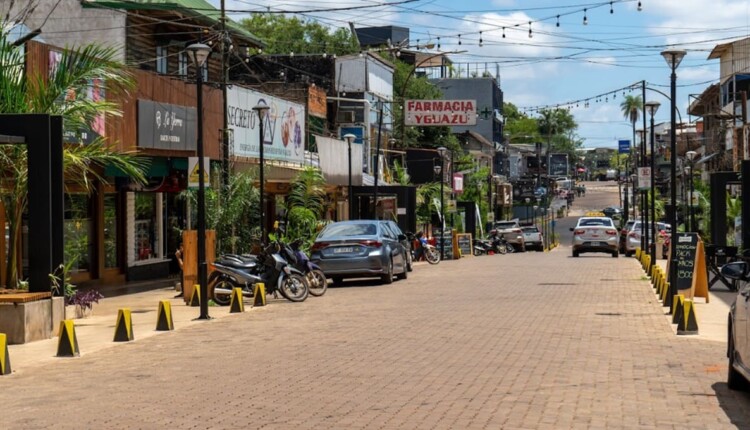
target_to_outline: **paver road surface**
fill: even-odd
[[[571,259],[569,248],[562,247],[548,253],[525,253],[467,258],[431,266],[419,263],[408,279],[387,286],[365,280],[330,289],[323,298],[311,298],[300,305],[272,299],[268,306],[75,358],[64,359],[0,379],[1,428],[102,428],[427,429],[710,429],[750,428],[749,395],[729,391],[724,381],[727,368],[723,343],[676,336],[635,260],[593,254]]]

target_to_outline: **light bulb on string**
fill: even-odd
[[[583,25],[587,25],[588,23],[587,13],[587,9],[585,7],[583,10],[584,14],[583,21]]]
[[[560,27],[560,15],[557,15],[556,19],[557,19],[556,23],[556,27]]]
[[[614,12],[613,7],[613,3],[614,2],[610,1],[610,14],[613,14]]]
[[[458,34],[458,45],[462,45],[461,36],[461,34]]]
[[[480,31],[479,34],[479,46],[481,47],[483,46],[482,31]]]
[[[437,49],[439,50],[441,49],[440,38],[441,37],[437,37]]]
[[[417,40],[416,49],[418,50],[420,49],[420,45],[419,44],[420,40],[418,38]]]
[[[502,27],[502,38],[506,38],[505,31],[505,27]]]
[[[642,11],[642,4],[640,0],[639,0],[637,5],[637,9],[638,11]]]
[[[530,20],[529,22],[529,28],[528,37],[531,38],[533,37],[532,32],[532,30],[531,26],[532,22]]]

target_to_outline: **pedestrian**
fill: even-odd
[[[175,253],[175,257],[177,262],[180,269],[180,274],[179,278],[180,280],[179,286],[180,284],[180,292],[174,298],[179,298],[184,296],[184,287],[183,270],[184,266],[183,257],[184,251],[182,242],[180,242],[179,246]]]

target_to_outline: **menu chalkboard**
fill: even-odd
[[[464,257],[473,256],[472,234],[468,233],[463,234],[457,234],[457,241],[458,247],[461,252],[461,256]]]
[[[445,252],[442,259],[446,260],[450,260],[454,258],[453,253],[453,236],[451,230],[446,230],[443,235],[439,230],[435,230],[433,234],[436,240],[436,247],[439,251]],[[444,251],[442,247],[441,248],[441,244],[444,248]]]
[[[676,263],[676,281],[675,285],[677,290],[683,290],[690,289],[692,284],[698,241],[699,238],[697,233],[678,233],[676,246],[674,247],[675,252],[674,259]]]

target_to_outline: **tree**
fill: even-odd
[[[624,117],[631,122],[633,134],[633,144],[635,144],[635,137],[636,123],[640,117],[640,113],[643,108],[643,101],[640,95],[635,96],[631,95],[626,95],[624,100],[620,103],[620,107]]]
[[[284,237],[289,241],[297,239],[302,239],[305,248],[311,245],[317,232],[317,227],[325,212],[326,192],[325,187],[326,181],[321,171],[314,167],[308,166],[298,173],[292,181],[291,188],[287,201],[287,230]]]
[[[303,20],[296,17],[290,17],[280,14],[265,14],[259,13],[240,21],[241,25],[264,41],[266,45],[263,49],[265,53],[272,54],[306,53],[317,54],[332,54],[343,55],[357,53],[360,49],[350,30],[346,28],[338,28],[332,32],[320,23],[312,20]]]
[[[26,73],[23,47],[13,45],[9,38],[10,25],[0,22],[0,113],[42,113],[63,116],[65,130],[75,132],[93,123],[96,118],[122,115],[119,106],[104,100],[95,101],[86,97],[92,81],[99,79],[107,96],[115,95],[133,87],[133,80],[123,64],[116,62],[116,50],[93,45],[63,51],[59,64],[48,77]],[[0,169],[3,173],[0,184],[9,230],[9,239],[6,271],[7,286],[14,288],[19,284],[17,263],[20,247],[22,218],[28,204],[27,195],[28,175],[26,147],[20,145],[0,145]],[[65,145],[63,152],[63,172],[66,183],[75,183],[92,193],[95,182],[108,183],[102,173],[105,165],[114,166],[138,182],[145,182],[143,163],[130,152],[117,152],[106,139],[100,138],[89,144]]]

